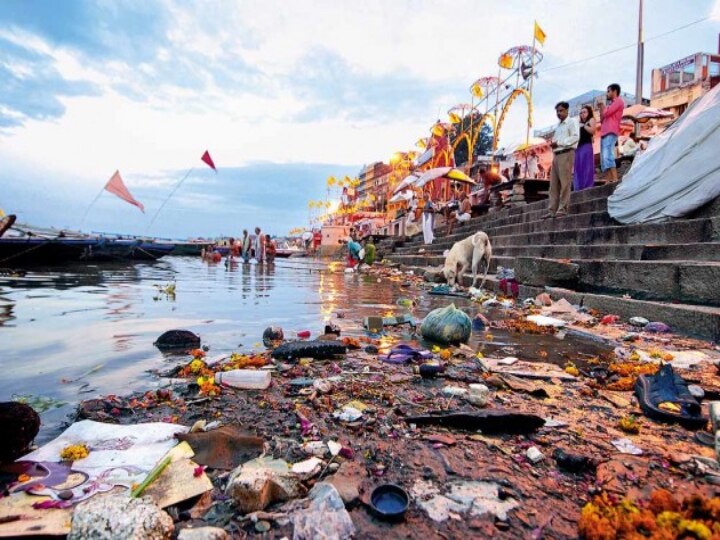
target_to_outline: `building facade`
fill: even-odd
[[[672,112],[676,117],[683,113],[692,102],[701,97],[720,82],[720,54],[704,53],[697,52],[665,66],[652,70],[651,106]]]

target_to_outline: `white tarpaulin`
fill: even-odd
[[[610,216],[622,223],[639,223],[665,220],[684,216],[720,196],[720,95],[720,84],[697,101],[669,128],[651,140],[647,150],[636,158],[630,170],[624,177],[622,182],[608,200],[608,211]]]

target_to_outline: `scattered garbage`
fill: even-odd
[[[431,311],[425,318],[421,326],[421,332],[424,338],[436,342],[444,344],[455,344],[467,342],[471,333],[472,322],[468,315],[462,311],[456,308],[454,304],[450,304],[449,306]]]
[[[284,333],[282,328],[274,326],[272,326],[265,329],[262,337],[263,345],[268,348],[272,348],[276,347],[281,344],[284,339]]]
[[[557,318],[540,315],[529,315],[526,319],[531,322],[541,327],[550,327],[561,328],[567,325],[566,321]]]
[[[648,332],[655,333],[669,333],[673,330],[666,324],[661,322],[650,322],[644,326],[644,330]]]
[[[489,398],[489,389],[486,385],[478,383],[474,383],[469,385],[469,392],[465,397],[464,395],[465,400],[474,405],[480,407],[484,407],[487,405]]]
[[[402,419],[407,423],[419,426],[434,425],[469,431],[480,431],[490,434],[504,433],[511,434],[523,434],[532,433],[544,425],[544,419],[535,415],[499,409],[494,409],[475,413],[460,413],[434,414],[406,417]]]
[[[312,476],[320,472],[321,465],[324,464],[322,460],[316,457],[313,457],[306,460],[296,463],[291,466],[291,472],[303,476]]]
[[[642,455],[643,453],[642,449],[634,445],[630,439],[622,438],[611,441],[611,443],[620,453],[634,455]]]
[[[363,412],[354,407],[347,405],[340,410],[334,413],[334,417],[339,420],[345,422],[353,422],[359,420],[362,416]]]
[[[272,503],[286,501],[303,496],[306,491],[298,477],[292,474],[287,463],[283,460],[262,457],[250,461],[238,467],[231,473],[227,483],[226,494],[232,497],[239,510],[244,514],[264,509]]]
[[[40,416],[30,405],[14,402],[0,402],[0,433],[2,433],[2,442],[0,442],[0,463],[13,461],[26,453],[39,431],[40,425]]]
[[[467,389],[455,386],[447,386],[442,389],[443,394],[447,396],[457,397],[464,396],[468,394],[468,390]]]
[[[343,355],[347,353],[347,348],[345,344],[339,341],[310,340],[312,341],[307,341],[287,342],[274,349],[271,354],[273,358],[281,360],[298,360],[302,358],[323,359],[331,359],[339,355]]]
[[[445,368],[444,364],[432,364],[428,363],[413,367],[413,372],[423,378],[433,378],[445,372]]]
[[[409,496],[406,491],[396,484],[384,484],[375,488],[370,495],[370,504],[374,514],[381,519],[392,521],[396,521],[403,518],[407,510],[409,503]]]
[[[642,328],[647,326],[650,322],[649,320],[642,317],[633,317],[629,319],[629,324],[633,326]]]
[[[663,422],[676,422],[689,429],[700,429],[706,425],[708,419],[702,415],[700,404],[688,389],[687,383],[679,376],[674,373],[672,365],[666,363],[655,375],[639,375],[634,388],[640,407],[649,418]]]
[[[173,518],[147,498],[134,498],[123,495],[110,494],[96,497],[78,504],[72,515],[72,524],[67,540],[84,540],[88,539],[107,540],[113,540],[119,538],[142,538],[163,540],[172,538],[174,530]]]
[[[299,339],[307,339],[311,337],[311,332],[308,330],[301,330],[303,331],[298,331],[296,334]]]
[[[271,383],[271,373],[267,371],[240,369],[234,370],[217,372],[214,377],[215,383],[219,385],[238,389],[257,390],[263,390],[268,388]]]
[[[558,447],[553,452],[552,456],[561,470],[570,473],[578,474],[595,471],[596,465],[590,457],[566,452]]]
[[[472,331],[480,331],[484,330],[490,326],[490,321],[483,315],[478,313],[472,320]]]
[[[183,528],[178,534],[178,540],[229,540],[230,537],[224,529],[217,527],[197,527],[191,528]]]
[[[355,527],[342,499],[333,485],[326,482],[320,482],[314,486],[308,495],[309,503],[306,508],[301,508],[292,513],[291,519],[293,526],[293,540],[313,540],[321,538],[343,540],[352,538],[355,534]]]
[[[423,349],[419,349],[406,344],[399,344],[391,349],[388,354],[380,356],[381,360],[387,363],[396,364],[403,364],[412,361],[419,361],[428,360],[433,358],[433,354],[429,351]]]
[[[503,522],[507,520],[509,511],[520,506],[520,501],[503,493],[500,485],[494,482],[472,481],[451,482],[444,486],[448,491],[441,494],[440,489],[427,480],[416,480],[411,489],[411,494],[418,506],[435,522],[443,522],[451,517],[466,513],[472,516],[480,516],[488,513],[494,515],[498,520]]]
[[[433,287],[429,292],[430,295],[443,296],[459,297],[464,298],[468,298],[471,296],[470,293],[455,289],[446,284],[441,284]]]
[[[214,430],[205,432],[177,433],[176,438],[189,444],[195,453],[193,460],[200,464],[216,469],[228,470],[233,469],[250,460],[258,457],[262,454],[264,445],[263,439],[249,435],[242,430],[239,425],[227,425]]]
[[[526,456],[530,462],[534,464],[538,463],[544,459],[544,456],[537,447],[532,446],[526,450]]]
[[[154,344],[159,350],[190,349],[200,347],[201,341],[200,337],[192,332],[187,330],[180,330],[176,329],[167,331],[158,337]]]

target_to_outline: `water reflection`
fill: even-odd
[[[309,330],[316,336],[330,319],[341,327],[343,335],[361,335],[364,316],[408,312],[396,303],[401,297],[419,301],[412,314],[419,320],[433,308],[448,305],[450,299],[430,296],[402,287],[402,280],[343,273],[342,264],[326,266],[314,260],[282,260],[266,265],[234,263],[209,265],[196,258],[169,257],[157,263],[68,268],[63,271],[33,272],[21,277],[0,276],[0,340],[3,344],[3,354],[0,358],[0,400],[8,400],[12,394],[40,394],[72,403],[82,398],[111,393],[121,394],[151,385],[149,370],[162,369],[185,359],[174,355],[163,356],[152,344],[160,333],[173,328],[184,328],[198,333],[215,354],[251,349],[260,340],[265,327],[275,324],[282,326],[290,337],[294,331]],[[471,346],[483,346],[486,352],[533,359],[543,350],[550,351],[550,360],[561,362],[578,351],[578,340],[495,332],[494,342],[483,344],[483,334],[473,336]],[[452,300],[472,316],[481,308],[461,298]],[[176,282],[175,300],[158,294],[158,288]],[[488,314],[492,320],[505,316],[499,312]],[[102,368],[86,376],[82,375],[102,363]],[[583,345],[585,352],[591,352],[591,345]],[[386,337],[384,345],[390,345],[393,339]],[[59,382],[79,378],[76,383]],[[92,394],[78,394],[94,388]]]

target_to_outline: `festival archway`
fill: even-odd
[[[533,110],[531,98],[529,92],[523,88],[515,88],[505,102],[495,128],[495,135],[493,143],[493,151],[497,150],[501,130],[507,113],[517,97],[521,95],[525,97],[527,104],[528,111],[527,126],[531,128],[533,121],[532,123]]]

